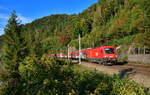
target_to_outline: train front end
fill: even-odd
[[[104,60],[106,61],[103,61],[107,64],[116,64],[117,62],[116,50],[115,49],[113,46],[105,46],[104,49]]]

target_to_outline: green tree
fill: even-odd
[[[40,59],[41,57],[45,52],[47,48],[44,48],[44,44],[42,42],[43,36],[41,32],[37,31],[29,33],[28,32],[26,39],[27,37],[27,46],[29,54],[25,57],[30,56],[28,57],[32,57],[30,58],[34,60],[34,61],[38,61],[39,57]]]
[[[10,18],[9,17],[8,24],[7,24],[5,29],[4,32],[5,30],[4,39],[4,43],[5,47],[4,52],[3,59],[5,67],[5,72],[4,76],[2,76],[3,79],[2,80],[4,83],[4,88],[3,95],[7,95],[11,94],[9,95],[20,94],[16,91],[16,87],[18,90],[22,88],[19,88],[21,75],[20,76],[19,70],[19,66],[20,62],[24,59],[25,54],[24,53],[25,48],[24,47],[24,42],[23,38],[21,34],[21,27],[20,22],[17,18],[16,12],[13,9],[13,11]],[[2,94],[1,92],[0,94]]]
[[[9,17],[8,24],[6,26],[5,31],[4,29],[5,33],[4,36],[5,46],[5,50],[4,57],[5,67],[8,72],[17,71],[18,71],[19,62],[21,61],[23,56],[22,55],[22,46],[21,48],[22,44],[21,46],[22,42],[21,33],[20,23],[18,19],[17,20],[17,16],[15,11],[13,11],[10,18]]]
[[[92,29],[90,29],[91,27],[91,26],[89,22],[85,19],[84,18],[80,18],[80,20],[75,22],[74,27],[73,25],[74,31],[74,37],[77,38],[78,38],[79,33],[81,36],[82,37],[86,35],[86,34],[90,32],[88,31]]]

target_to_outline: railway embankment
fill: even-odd
[[[98,64],[86,62],[82,62],[81,66],[83,66],[89,69],[97,70],[98,71],[111,75],[115,74],[119,75],[120,79],[125,78],[123,77],[127,77],[132,80],[143,86],[147,88],[150,88],[150,66],[146,66],[141,64],[131,64],[131,63],[119,65],[106,66]]]

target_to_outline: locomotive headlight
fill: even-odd
[[[105,58],[108,56],[104,55],[104,59]]]
[[[117,55],[114,56],[117,58]]]

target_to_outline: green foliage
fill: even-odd
[[[23,58],[24,58],[25,54],[24,41],[22,36],[21,33],[22,32],[21,29],[19,22],[17,19],[17,17],[15,13],[15,11],[13,11],[10,18],[9,17],[8,23],[5,29],[4,42],[5,42],[4,59],[5,65],[8,72],[17,71],[18,71],[19,61],[20,63]]]
[[[3,36],[0,36],[0,51],[1,51],[4,43],[3,40]]]
[[[149,44],[149,40],[150,22],[149,18],[150,12],[149,1],[147,0],[100,0],[96,3],[91,6],[87,9],[77,15],[76,14],[70,15],[63,14],[57,15],[53,15],[41,18],[36,20],[31,23],[24,25],[22,25],[23,29],[21,29],[25,32],[32,32],[32,35],[38,34],[35,32],[39,32],[39,34],[42,40],[42,45],[45,49],[44,52],[56,53],[59,52],[66,52],[67,50],[67,45],[72,43],[73,47],[78,47],[78,45],[76,41],[72,41],[77,39],[79,34],[80,33],[82,37],[82,48],[96,47],[99,46],[104,45],[108,45],[106,44],[117,46],[122,44],[126,44],[137,43],[137,45],[142,46],[148,46]],[[127,42],[127,38],[132,38],[128,40]],[[134,37],[130,37],[133,36],[134,34]]]
[[[3,36],[0,36],[0,71],[3,71],[4,69],[4,65],[2,61],[3,49],[4,44],[3,40]]]
[[[149,36],[146,35],[148,35],[150,30],[149,9],[150,9],[148,0],[103,0],[99,0],[98,3],[94,4],[87,9],[77,15],[73,14],[74,15],[68,15],[64,14],[60,15],[53,15],[49,16],[33,21],[33,22],[23,26],[25,31],[32,32],[34,36],[37,33],[35,33],[37,30],[42,38],[42,44],[45,49],[45,52],[55,53],[60,52],[66,52],[67,50],[67,45],[70,44],[77,48],[78,46],[77,41],[79,33],[81,34],[82,38],[81,46],[84,48],[95,47],[103,45],[112,45],[117,46],[123,44],[130,44],[134,42],[141,46],[148,46],[149,44]],[[142,34],[142,37],[137,35]]]
[[[96,95],[105,95],[110,94],[109,89],[110,91],[110,87],[108,87],[109,85],[104,82],[101,82],[95,90],[94,93]]]
[[[22,64],[21,62],[19,66],[19,71],[21,76],[21,80],[20,81],[14,89],[10,89],[10,87],[14,84],[9,83],[9,84],[6,83],[1,85],[0,89],[0,94],[5,95],[9,95],[11,92],[11,95],[21,94],[24,95],[38,95],[36,94],[43,95],[49,95],[47,94],[53,95],[57,95],[55,94],[62,95],[87,95],[91,94],[100,95],[117,95],[119,94],[124,95],[133,94],[141,95],[145,95],[144,90],[144,89],[134,82],[132,82],[126,79],[121,80],[116,76],[111,76],[113,77],[104,74],[95,72],[96,71],[80,70],[80,69],[84,69],[76,65],[71,62],[65,60],[55,59],[47,57],[47,55],[43,55],[40,59],[33,59],[30,57],[26,57]],[[79,69],[79,71],[76,69],[75,68]]]
[[[19,64],[23,59],[25,56],[25,52],[23,36],[21,34],[21,28],[19,20],[17,18],[15,11],[13,11],[10,18],[9,17],[8,24],[6,26],[5,30],[4,30],[5,32],[3,40],[4,40],[4,47],[3,45],[4,49],[3,55],[4,56],[0,57],[4,59],[2,60],[5,67],[4,71],[1,72],[1,80],[2,84],[4,81],[4,83],[3,90],[1,91],[2,93],[4,89],[5,94],[1,94],[1,95],[5,95],[12,94],[10,95],[19,94],[21,93],[16,91],[22,88],[19,88],[20,84],[20,76],[18,68],[19,68]],[[10,91],[14,90],[13,91],[13,92]],[[9,85],[11,86],[8,86]]]
[[[63,60],[48,58],[44,53],[58,53],[67,51],[67,45],[78,48],[78,36],[80,32],[81,36],[81,44],[82,48],[97,47],[103,45],[111,45],[116,46],[123,45],[127,46],[134,42],[138,46],[144,46],[148,47],[150,44],[150,22],[149,18],[150,14],[149,0],[99,0],[98,3],[94,4],[86,10],[81,13],[77,15],[68,15],[64,14],[60,15],[53,15],[42,18],[36,20],[31,23],[21,26],[14,11],[11,16],[5,29],[5,35],[2,37],[0,37],[0,41],[5,41],[2,43],[0,43],[0,48],[4,47],[3,59],[4,57],[5,67],[6,71],[0,73],[0,81],[2,81],[0,88],[0,94],[3,95],[31,95],[29,94],[36,95],[49,95],[47,94],[56,95],[54,94],[63,95],[87,95],[91,94],[102,95],[145,95],[144,90],[137,84],[126,79],[121,80],[115,76],[110,76],[103,74],[94,72],[86,71],[78,71],[74,70],[74,65],[70,62]],[[127,61],[127,57],[125,57],[123,61]]]
[[[112,95],[145,95],[144,90],[140,87],[134,82],[132,82],[125,78],[126,79],[121,80],[116,78],[116,79],[113,84]]]
[[[75,23],[74,28],[74,37],[77,38],[78,38],[79,34],[81,34],[81,37],[88,33],[89,33],[90,30],[89,29],[90,25],[89,24],[86,20],[87,19],[82,19],[84,18],[80,19],[80,21]]]
[[[37,63],[32,59],[31,59],[28,57],[25,61],[25,63],[20,66],[20,70],[22,77],[24,80],[24,91],[21,93],[27,94],[31,94],[32,92],[32,95],[38,94],[43,95],[47,95],[49,93],[54,94],[58,94],[65,95],[67,93],[71,92],[72,88],[72,86],[74,86],[72,82],[73,78],[73,72],[69,66],[72,65],[68,62],[52,59],[47,57],[47,55],[44,55],[40,60],[36,61]]]

